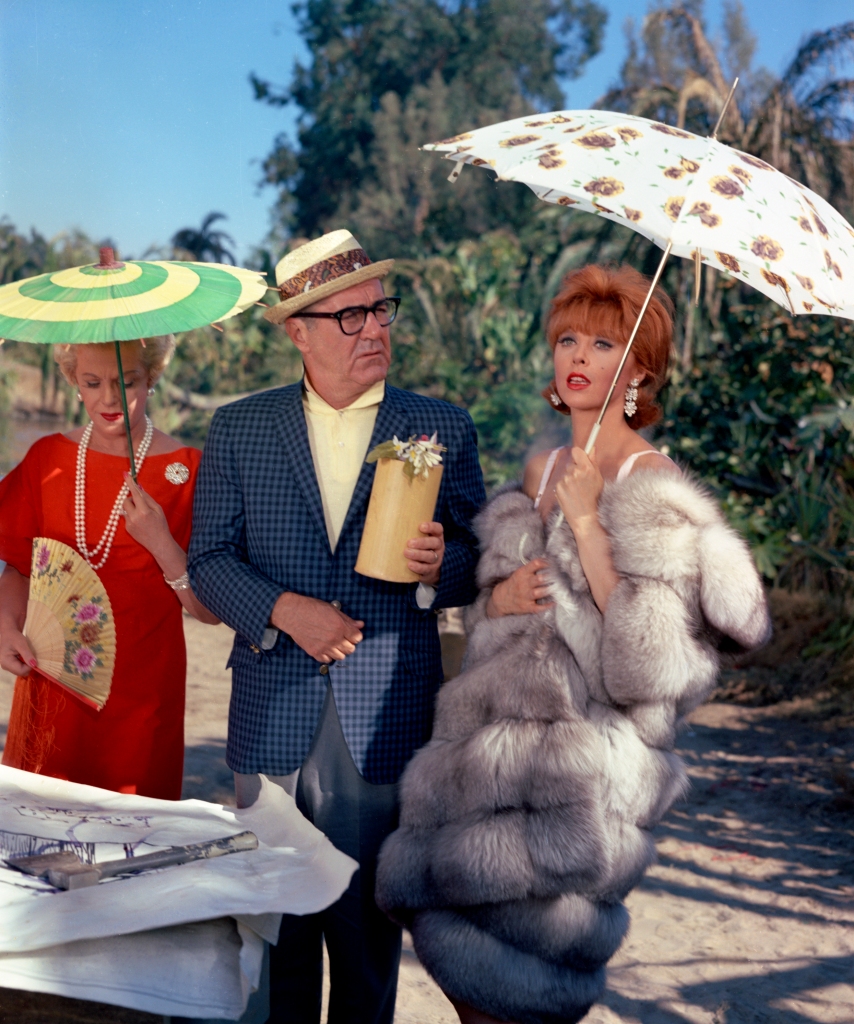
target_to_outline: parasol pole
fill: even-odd
[[[592,429],[585,448],[585,454],[590,455],[599,433],[606,412],[632,347],[640,325],[650,302],[673,246],[673,240],[669,240],[663,253],[660,262],[651,282],[648,292],[640,310],[635,324],[624,351],[617,370],[600,412]]]
[[[137,477],[126,392],[120,346],[120,340],[114,340],[117,361],[118,375],[123,415],[128,444],[131,477],[137,483]],[[104,246],[99,249],[100,262],[93,267],[97,270],[117,270],[122,269],[127,265],[117,260],[114,249],[110,246]],[[145,347],[145,341],[141,339],[143,347]]]
[[[133,481],[137,483],[137,478],[130,423],[120,347],[120,343],[117,339],[114,343],[116,352],[121,398],[124,421],[128,442],[128,447],[130,463],[130,470]]]
[[[673,245],[669,240],[655,274],[618,368],[616,375],[585,447],[585,453],[589,455],[595,444],[606,411],[648,305]],[[710,137],[714,142],[740,79],[736,77],[724,102],[718,120]],[[695,292],[694,301],[697,306],[699,299],[701,264],[701,253],[696,249],[693,255],[695,266]]]
[[[722,124],[732,98],[739,82],[739,78],[737,76],[733,82],[722,108],[717,122],[711,135],[711,139],[717,141],[717,134]]]

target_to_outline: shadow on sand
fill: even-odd
[[[644,1024],[807,1024],[854,1021],[854,817],[837,783],[840,767],[854,761],[854,729],[830,729],[807,717],[799,718],[797,706],[757,709],[715,705],[704,708],[678,746],[691,774],[692,788],[687,800],[673,808],[656,832],[659,860],[631,901],[633,916],[632,932],[609,973],[609,987],[602,1004],[591,1011],[590,1022],[640,1022]]]

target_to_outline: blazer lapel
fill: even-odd
[[[316,528],[321,535],[327,550],[331,553],[321,498],[310,447],[302,400],[302,386],[288,390],[281,402],[278,428],[293,474]]]
[[[384,441],[390,440],[393,435],[409,437],[405,424],[404,411],[400,407],[394,394],[387,384],[384,398],[379,408],[368,451]],[[373,483],[376,468],[375,464],[363,463],[339,538],[338,547],[351,523],[359,514],[369,497]]]

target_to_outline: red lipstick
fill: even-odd
[[[567,387],[571,390],[582,390],[590,385],[590,381],[584,374],[575,372],[569,375],[566,380]]]
[[[123,413],[118,412],[116,413],[101,413],[102,417],[109,422],[115,422],[123,417]]]

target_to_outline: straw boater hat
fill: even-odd
[[[395,262],[391,259],[373,263],[348,230],[336,230],[297,248],[283,257],[276,266],[276,281],[282,301],[268,309],[263,316],[270,321],[279,324],[302,309],[335,293],[372,279],[382,279],[389,273]]]

